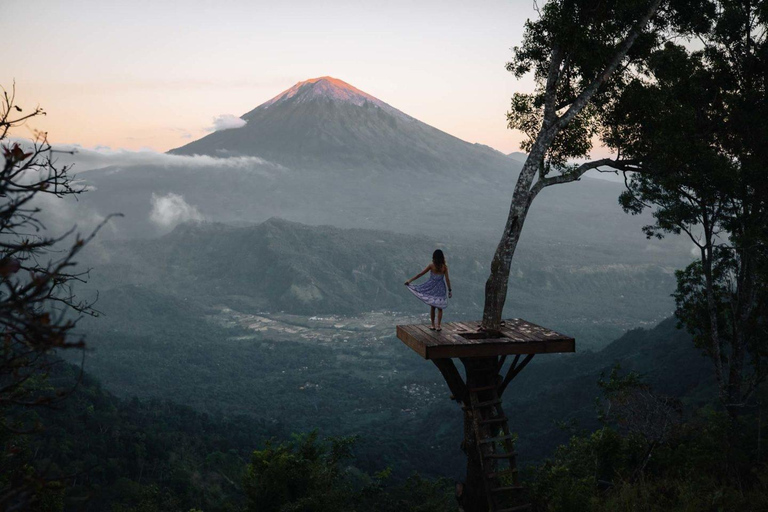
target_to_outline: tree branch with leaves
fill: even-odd
[[[764,176],[768,160],[768,47],[765,36],[768,25],[768,13],[763,2],[751,3],[721,0],[709,2],[697,13],[694,31],[702,49],[693,50],[670,41],[651,54],[641,75],[629,83],[606,117],[605,143],[642,162],[646,172],[629,174],[621,203],[626,211],[635,214],[652,208],[654,223],[643,228],[647,236],[661,238],[668,234],[683,234],[690,239],[697,258],[688,268],[677,272],[676,316],[692,335],[696,344],[712,361],[721,404],[735,419],[767,376],[768,350],[768,224],[768,187]]]
[[[668,9],[662,10],[662,0],[598,2],[571,0],[548,1],[539,11],[540,19],[527,22],[522,46],[514,48],[514,58],[506,67],[519,78],[532,72],[537,85],[535,93],[514,95],[508,117],[509,127],[523,132],[526,136],[521,148],[529,153],[516,183],[504,231],[495,252],[485,290],[485,303],[482,324],[486,330],[498,332],[506,298],[511,263],[531,204],[543,188],[577,181],[589,170],[607,167],[626,171],[640,169],[641,161],[619,157],[575,165],[568,162],[588,157],[593,138],[601,128],[601,110],[612,101],[634,71],[634,65],[660,44],[662,31],[669,25]]]

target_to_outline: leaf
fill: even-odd
[[[11,160],[13,162],[19,162],[24,160],[33,154],[31,153],[25,153],[21,147],[17,144],[14,144],[11,148],[5,147],[3,149],[4,155],[7,160]]]
[[[0,260],[0,276],[6,277],[17,272],[20,268],[20,264],[19,260],[12,258],[5,258],[2,260]]]

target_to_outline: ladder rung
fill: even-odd
[[[510,452],[506,453],[492,454],[487,454],[483,455],[484,458],[493,459],[500,459],[513,458],[517,456],[517,452]]]
[[[489,443],[498,442],[506,440],[513,440],[515,437],[514,433],[509,435],[506,435],[502,436],[483,439],[482,439],[478,442],[482,443]]]
[[[485,386],[473,388],[468,389],[470,390],[468,391],[472,393],[479,392],[493,390],[498,389],[498,385],[488,385],[490,386]]]
[[[501,476],[503,476],[509,474],[514,474],[518,472],[517,468],[510,468],[495,472],[487,473],[486,476],[488,478],[495,478]]]
[[[516,491],[520,491],[524,489],[524,487],[520,485],[516,485],[514,486],[507,486],[491,489],[491,492],[498,493],[503,492]]]
[[[531,504],[524,504],[526,505],[522,505],[510,508],[501,509],[497,509],[497,511],[495,512],[517,512],[531,509]]]
[[[483,408],[492,406],[503,403],[502,402],[502,400],[499,399],[493,400],[477,403],[474,407],[475,409],[479,408]]]
[[[482,424],[503,423],[508,421],[506,417],[500,417],[496,418],[493,418],[481,420],[478,422]]]

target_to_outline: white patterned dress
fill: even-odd
[[[430,278],[425,282],[418,285],[408,285],[408,289],[418,298],[428,305],[444,310],[447,306],[447,288],[444,274],[437,274],[430,271]]]

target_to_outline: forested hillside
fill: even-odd
[[[102,331],[92,330],[89,334],[94,350],[86,356],[85,368],[103,382],[105,387],[121,396],[173,400],[212,414],[238,414],[287,425],[298,432],[318,428],[323,435],[360,435],[359,464],[370,472],[380,470],[379,464],[392,465],[395,475],[402,478],[415,470],[428,477],[448,474],[458,477],[463,468],[459,448],[461,418],[437,369],[415,356],[394,337],[390,326],[375,328],[337,318],[325,329],[322,322],[287,316],[263,323],[257,318],[245,318],[245,324],[270,325],[270,330],[253,332],[238,325],[216,327],[192,301],[167,298],[134,286],[103,295],[101,306],[109,315],[120,313],[121,321]],[[538,356],[510,387],[504,406],[516,416],[513,428],[521,434],[519,450],[529,462],[545,456],[567,435],[556,427],[556,422],[576,420],[586,428],[594,426],[594,398],[600,394],[595,382],[617,362],[627,369],[639,371],[660,389],[698,404],[707,397],[709,363],[694,349],[686,332],[676,329],[674,320],[666,320],[653,330],[633,330],[598,352],[585,351],[570,355]],[[368,322],[382,322],[387,317],[373,317]],[[347,337],[332,337],[340,331]]]
[[[183,224],[167,235],[155,239],[105,242],[89,249],[85,263],[94,267],[88,290],[99,290],[108,315],[99,321],[103,330],[113,321],[124,322],[116,301],[118,295],[126,299],[125,310],[132,308],[128,291],[112,293],[113,288],[134,285],[208,308],[224,306],[245,314],[284,312],[297,315],[358,315],[374,311],[394,311],[411,315],[425,309],[402,287],[402,282],[425,267],[434,248],[441,247],[447,255],[456,289],[448,314],[455,319],[473,318],[481,308],[484,283],[493,249],[493,245],[455,241],[441,242],[435,238],[382,231],[309,226],[272,218],[263,224],[241,227],[202,223]],[[591,247],[571,247],[566,253],[556,244],[532,244],[522,250],[514,268],[506,316],[527,318],[577,337],[581,347],[599,348],[633,325],[653,325],[672,312],[673,267],[647,263],[646,255],[636,254],[619,245],[598,253]]]
[[[163,337],[160,329],[151,338],[141,333],[131,342],[136,354],[166,353],[174,378],[152,379],[151,374],[160,370],[146,364],[137,369],[136,382],[107,387],[117,389],[125,398],[116,397],[88,374],[71,397],[53,410],[38,413],[45,428],[42,434],[30,438],[25,447],[40,468],[51,463],[54,476],[78,473],[64,493],[51,488],[50,499],[61,500],[67,510],[102,510],[107,503],[117,510],[236,510],[247,502],[242,481],[252,450],[263,449],[267,440],[289,441],[291,432],[308,432],[317,428],[321,437],[354,435],[350,464],[371,475],[389,468],[393,476],[381,482],[384,492],[401,493],[400,485],[416,486],[403,496],[432,496],[439,503],[450,503],[450,480],[436,485],[418,479],[407,481],[415,472],[430,479],[447,476],[458,480],[462,471],[459,443],[462,429],[458,407],[448,399],[449,392],[435,368],[419,377],[420,362],[406,349],[393,351],[390,363],[394,374],[384,382],[367,383],[329,368],[308,378],[300,369],[335,357],[330,349],[288,342],[274,343],[268,350],[232,353],[231,357],[215,358],[206,362],[199,342],[191,340],[185,351],[149,342]],[[577,430],[597,428],[595,400],[602,393],[596,382],[619,363],[624,371],[638,371],[655,389],[682,398],[689,412],[704,404],[710,395],[709,366],[691,346],[689,337],[668,320],[651,330],[634,330],[598,352],[539,358],[519,377],[508,391],[505,407],[514,418],[513,429],[520,434],[519,447],[525,466],[539,462]],[[70,384],[78,374],[75,368],[66,366],[51,377],[52,385]],[[180,362],[169,362],[180,352],[187,352]],[[190,334],[202,326],[190,323]],[[207,336],[204,330],[198,332],[199,341]],[[109,357],[120,362],[119,353]],[[159,315],[172,313],[160,308]]]

